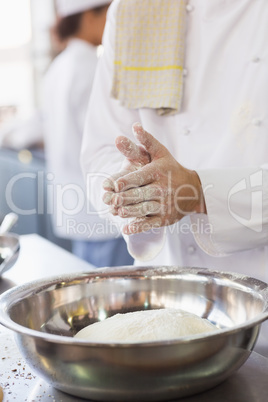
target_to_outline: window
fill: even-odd
[[[0,49],[4,49],[15,48],[25,45],[29,43],[31,39],[31,21],[30,4],[30,0],[0,0]]]
[[[40,87],[43,74],[50,60],[50,41],[49,30],[54,20],[54,5],[53,0],[0,0],[0,127],[14,117],[25,119],[30,117],[39,104],[40,98]]]

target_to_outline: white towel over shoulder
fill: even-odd
[[[185,27],[186,16],[185,7],[185,0],[122,0],[118,6],[113,85],[112,96],[120,101],[125,107],[133,109],[144,108],[150,108],[157,109],[159,114],[174,114],[180,111],[182,98]]]

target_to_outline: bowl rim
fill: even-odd
[[[18,257],[20,250],[20,235],[17,234],[12,232],[8,232],[6,233],[0,234],[0,242],[1,244],[1,239],[5,239],[10,238],[15,240],[16,241],[12,248],[12,254],[8,258],[4,260],[0,266],[0,281],[2,276],[2,275],[10,269],[15,263]]]
[[[0,238],[3,237],[13,237],[19,239],[20,237],[20,235],[11,231],[10,232],[0,233]]]
[[[8,232],[6,233],[0,234],[0,241],[3,238],[12,238],[16,240],[17,240],[16,247],[16,251],[19,248],[20,244],[20,235],[17,234],[12,232]]]
[[[155,266],[121,266],[112,268],[108,267],[95,269],[69,274],[57,275],[28,282],[22,285],[16,286],[4,292],[0,297],[0,324],[20,335],[32,337],[45,340],[46,342],[62,344],[66,345],[70,344],[78,346],[106,347],[111,348],[115,347],[124,348],[141,347],[168,346],[176,344],[185,344],[204,341],[208,338],[212,339],[234,334],[242,329],[244,330],[261,324],[264,321],[268,319],[268,284],[256,278],[237,273],[195,267]],[[220,329],[219,331],[206,333],[159,341],[135,342],[91,342],[83,339],[46,333],[37,330],[31,329],[17,323],[11,319],[8,313],[10,308],[29,296],[33,296],[49,288],[60,281],[68,283],[89,276],[97,278],[102,275],[109,274],[113,277],[118,278],[123,271],[125,275],[122,279],[133,276],[134,273],[148,273],[145,277],[149,277],[158,274],[164,277],[163,273],[167,274],[198,274],[219,279],[225,279],[230,280],[238,285],[242,285],[250,290],[258,292],[264,303],[264,310],[255,317],[249,320],[244,323],[235,325],[230,328]],[[252,282],[252,288],[242,283],[247,281]]]

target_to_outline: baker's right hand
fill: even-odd
[[[151,158],[149,154],[142,145],[138,145],[133,142],[128,138],[123,136],[116,137],[116,146],[119,151],[126,157],[122,165],[122,170],[104,181],[103,186],[104,190],[106,191],[103,197],[104,203],[111,206],[111,212],[113,215],[117,215],[117,211],[120,206],[120,199],[116,193],[117,189],[115,189],[116,184],[116,180],[124,176],[141,168],[147,164],[151,162]]]

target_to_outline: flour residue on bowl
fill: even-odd
[[[102,321],[89,325],[78,332],[74,337],[93,342],[102,342],[109,343],[113,342],[126,343],[132,343],[154,341],[161,341],[175,339],[215,331],[219,329],[207,320],[196,315],[179,309],[157,309],[155,310],[147,310],[132,312],[121,314],[117,314]]]

